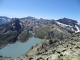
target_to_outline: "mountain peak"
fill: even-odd
[[[74,20],[67,18],[63,18],[56,21],[58,21],[58,22],[69,25],[73,26],[78,23],[76,20]]]
[[[8,22],[10,22],[10,18],[5,16],[0,16],[0,25],[4,24]]]

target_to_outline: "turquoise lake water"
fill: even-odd
[[[14,57],[12,58],[18,57],[24,54],[28,51],[29,51],[30,48],[40,42],[41,42],[41,39],[35,38],[33,37],[31,38],[26,42],[25,43],[17,42],[13,44],[9,44],[11,45],[5,47],[0,50],[0,55],[4,57]]]

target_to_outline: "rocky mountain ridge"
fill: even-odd
[[[74,33],[80,32],[80,25],[77,24],[77,21],[66,18],[65,18],[58,20],[48,20],[44,19],[40,18],[42,19],[37,19],[33,17],[28,17],[24,18],[12,18],[9,23],[5,24],[1,26],[0,27],[0,37],[1,35],[0,42],[0,46],[5,46],[2,44],[13,43],[19,40],[19,41],[26,42],[24,41],[28,40],[29,37],[34,36],[41,39],[54,39],[52,38],[62,39],[68,36],[69,36]],[[26,34],[24,33],[27,32]],[[20,37],[21,36],[23,37]]]

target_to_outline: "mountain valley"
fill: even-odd
[[[16,58],[2,57],[1,55],[0,60],[69,60],[67,59],[72,60],[74,59],[79,60],[80,55],[79,51],[80,53],[80,45],[79,47],[80,41],[80,26],[76,20],[65,18],[60,19],[56,20],[52,19],[52,20],[40,18],[41,19],[38,19],[34,17],[28,16],[30,17],[18,18],[7,18],[6,21],[4,17],[0,17],[1,20],[0,21],[3,23],[0,23],[0,47],[1,49],[5,47],[7,44],[11,44],[16,42],[19,41],[24,43],[24,42],[28,41],[28,39],[34,36],[36,38],[42,39],[42,42],[38,44],[37,45],[32,47],[28,52],[21,56]],[[6,22],[3,21],[5,20]]]

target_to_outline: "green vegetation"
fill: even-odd
[[[51,39],[55,38],[60,39],[62,39],[66,36],[64,34],[56,29],[54,29],[54,30],[48,33],[47,39]]]
[[[40,30],[35,33],[35,37],[42,39],[51,39],[55,38],[59,39],[63,39],[66,35],[56,29],[49,28],[51,27],[49,26],[44,26],[46,27],[42,27]]]
[[[4,34],[0,34],[0,47],[2,44],[13,43],[16,41],[18,34],[18,32],[16,31],[11,32],[13,31],[9,31],[9,32]]]
[[[18,40],[21,42],[25,42],[32,36],[28,31],[24,31],[19,35]]]
[[[46,27],[43,27],[39,30],[36,32],[35,33],[35,37],[42,39],[44,39],[47,35],[50,30],[50,27],[48,26],[44,26]]]

